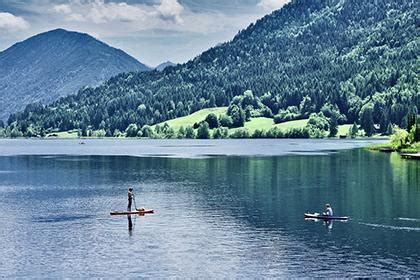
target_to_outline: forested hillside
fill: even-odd
[[[186,64],[169,67],[161,72],[129,73],[116,76],[100,87],[83,89],[76,95],[65,97],[47,106],[36,104],[29,106],[22,112],[11,116],[8,122],[10,130],[18,130],[31,135],[50,129],[66,130],[90,126],[94,129],[124,130],[132,123],[140,127],[189,114],[202,108],[229,105],[234,96],[241,95],[247,90],[251,90],[270,111],[264,114],[277,116],[277,120],[299,118],[321,110],[326,105],[343,115],[336,121],[350,123],[357,122],[370,126],[378,123],[384,131],[390,122],[403,127],[407,126],[407,116],[418,112],[420,105],[419,83],[420,23],[418,2],[407,0],[295,0],[240,32],[232,41],[210,49]]]
[[[0,53],[0,119],[7,119],[10,114],[24,109],[26,105],[35,102],[40,102],[47,104],[69,94],[76,94],[81,87],[88,86],[97,86],[111,77],[124,72],[150,70],[146,66],[122,51],[111,47],[86,34],[75,32],[71,32],[61,29],[58,29],[39,34],[15,45]]]

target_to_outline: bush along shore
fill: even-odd
[[[396,151],[402,153],[410,153],[408,154],[416,153],[420,153],[420,116],[415,117],[410,117],[408,127],[407,129],[403,129],[396,127],[393,128],[393,133],[390,138],[390,141],[387,143],[375,145],[370,145],[368,148],[372,150],[376,150],[385,152],[389,152]]]

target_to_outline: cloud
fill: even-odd
[[[23,30],[29,28],[29,24],[26,20],[21,17],[19,17],[7,12],[0,12],[0,30],[12,31]]]
[[[149,24],[156,20],[162,19],[165,20],[173,20],[178,23],[182,22],[181,14],[184,9],[182,5],[176,0],[162,0],[159,5],[133,4],[129,4],[125,2],[106,2],[103,0],[90,0],[86,1],[72,0],[67,4],[61,4],[53,6],[52,11],[56,13],[64,16],[67,21],[91,22],[97,24],[112,22],[141,22]]]
[[[289,2],[291,1],[289,0],[260,0],[260,2],[256,5],[259,7],[260,7],[266,11],[272,11],[278,9],[279,9]]]
[[[179,0],[156,0],[147,4],[133,4],[126,2],[122,2],[98,0],[68,0],[63,4],[52,5],[47,11],[50,22],[60,22],[60,26],[64,26],[71,29],[81,30],[90,33],[94,30],[100,35],[99,38],[110,37],[126,37],[130,34],[134,34],[138,32],[156,31],[158,33],[162,33],[162,31],[179,32],[185,32],[199,34],[206,34],[223,31],[237,25],[237,30],[246,26],[252,20],[256,19],[256,15],[244,14],[233,14],[228,15],[222,12],[208,11],[194,11],[182,5]]]
[[[163,17],[173,19],[177,22],[182,22],[181,15],[184,9],[182,5],[176,0],[162,0],[162,1],[159,6],[155,6],[158,12],[160,12]]]
[[[166,34],[163,32],[170,32],[199,34],[205,36],[212,33],[228,31],[231,36],[265,14],[264,9],[256,9],[254,3],[245,8],[238,4],[227,3],[229,9],[226,8],[223,0],[202,0],[203,2],[191,4],[197,0],[27,0],[24,4],[14,7],[25,13],[25,17],[31,20],[31,30],[43,31],[59,27],[71,30],[76,30],[88,33],[97,33],[99,39],[136,36],[140,34]],[[212,7],[213,3],[217,3],[216,8]],[[234,5],[235,9],[231,10]]]
[[[98,0],[89,4],[87,13],[86,18],[91,20],[96,23],[100,23],[114,21],[126,21],[130,22],[135,21],[140,21],[144,20],[147,16],[147,11],[140,6],[132,5],[123,2],[121,3],[115,3],[113,2],[105,3],[102,1]]]
[[[55,5],[53,8],[54,11],[61,14],[70,14],[72,13],[72,9],[71,9],[70,5],[66,4],[58,4],[60,5]]]

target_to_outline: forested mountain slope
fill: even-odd
[[[100,87],[81,90],[77,95],[65,97],[48,106],[32,105],[9,119],[10,126],[25,132],[30,126],[32,130],[53,129],[65,130],[89,126],[111,130],[123,130],[132,122],[139,126],[156,123],[193,112],[206,107],[227,106],[233,97],[249,89],[276,115],[281,110],[300,110],[301,114],[317,113],[326,102],[337,107],[348,123],[365,119],[376,123],[406,125],[408,113],[416,114],[420,106],[419,81],[419,5],[416,0],[294,0],[279,10],[259,20],[241,32],[231,41],[211,49],[185,64],[167,68],[161,72],[129,73],[116,76]]]
[[[111,47],[85,34],[58,29],[37,35],[15,45],[0,53],[0,119],[7,119],[10,113],[22,110],[30,103],[39,101],[45,104],[49,103],[63,96],[77,93],[82,86],[97,86],[111,77],[124,72],[150,70],[146,66],[122,51]]]

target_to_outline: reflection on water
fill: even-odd
[[[264,156],[273,156],[293,154],[327,154],[346,149],[356,148],[365,146],[370,143],[379,143],[385,140],[345,140],[323,139],[232,139],[206,140],[182,139],[151,139],[147,140],[125,139],[85,139],[85,145],[81,145],[78,139],[59,140],[55,139],[0,139],[0,155],[41,155],[45,156],[78,155],[109,155],[153,157],[196,158],[203,157],[228,155],[233,156],[253,156],[257,155]]]
[[[84,219],[89,219],[93,217],[92,215],[67,215],[63,214],[65,215],[57,215],[47,216],[37,217],[33,219],[34,222],[45,223],[51,223],[66,222],[70,222],[79,220]]]
[[[418,162],[402,160],[393,154],[372,153],[360,149],[324,155],[299,155],[275,157],[217,157],[188,159],[112,156],[22,156],[0,157],[0,248],[0,274],[6,277],[107,277],[210,277],[297,277],[318,276],[322,277],[399,276],[419,277],[420,249],[412,244],[420,244],[419,228],[420,212],[420,166]],[[126,209],[126,189],[134,185],[138,207],[153,208],[158,211],[153,215],[109,216],[110,211]],[[352,217],[348,222],[313,222],[304,220],[303,213],[320,211],[327,201],[334,206],[334,214]]]
[[[331,233],[333,228],[333,225],[334,221],[332,220],[323,220],[312,218],[305,218],[306,221],[314,222],[316,223],[323,224],[327,232],[327,233]],[[345,221],[338,221],[341,222],[347,222]]]
[[[133,228],[133,226],[134,228],[132,220],[131,215],[127,215],[128,223],[128,228],[129,234],[131,237]]]
[[[328,220],[324,222],[325,225],[328,231],[328,232],[332,232],[331,231],[333,227],[333,222],[332,220]]]

